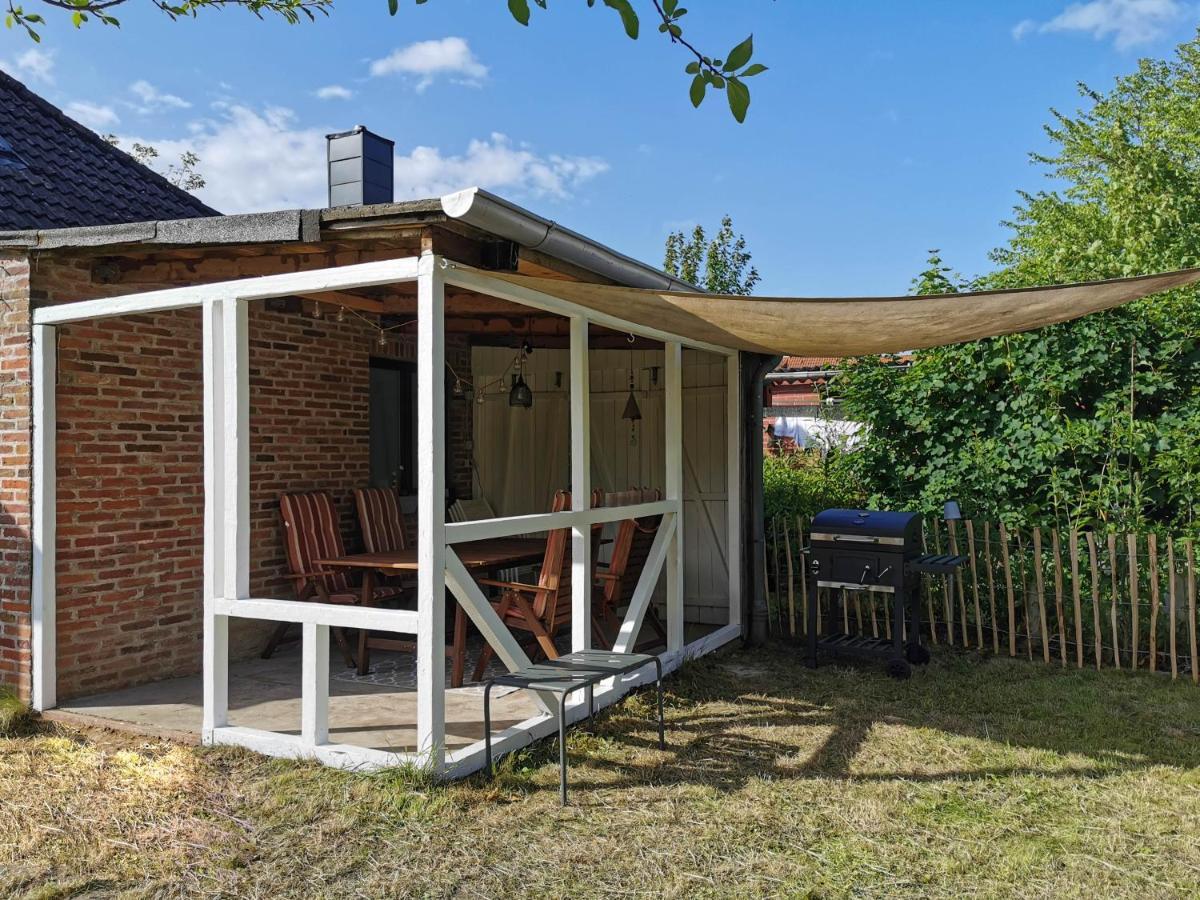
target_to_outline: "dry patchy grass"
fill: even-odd
[[[1156,897],[1200,894],[1200,694],[1194,686],[1129,674],[1063,671],[946,653],[907,683],[888,681],[873,668],[805,670],[792,650],[776,648],[754,653],[730,653],[692,663],[670,681],[667,752],[657,750],[647,695],[636,696],[571,735],[573,807],[557,807],[555,748],[551,742],[505,760],[500,778],[437,786],[413,772],[352,774],[225,749],[202,751],[125,736],[44,726],[0,741],[0,893],[33,896],[489,896],[704,895]]]

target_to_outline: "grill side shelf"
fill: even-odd
[[[911,572],[925,574],[952,574],[969,561],[966,556],[928,554],[913,558],[907,562],[906,567]]]

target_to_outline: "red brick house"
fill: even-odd
[[[494,499],[500,519],[450,525],[440,502],[419,507],[433,531],[470,528],[482,535],[535,532],[547,514],[546,486],[658,487],[668,499],[637,509],[664,519],[647,568],[655,573],[634,595],[638,616],[625,642],[637,640],[646,606],[659,604],[669,625],[668,666],[741,635],[742,592],[744,439],[739,423],[744,354],[671,336],[473,273],[516,273],[549,279],[672,289],[673,278],[488,193],[474,189],[426,200],[224,217],[195,206],[196,217],[83,226],[0,229],[0,368],[5,384],[0,419],[0,677],[41,710],[78,706],[93,695],[124,696],[189,679],[205,695],[185,729],[209,740],[343,764],[395,764],[414,749],[441,754],[438,764],[464,771],[479,765],[477,700],[440,689],[438,675],[419,669],[422,689],[403,734],[381,750],[328,742],[329,688],[304,684],[302,738],[255,726],[256,705],[238,722],[239,665],[250,666],[280,620],[302,624],[305,666],[327,653],[328,632],[359,610],[294,602],[279,520],[280,494],[322,489],[334,496],[348,550],[359,546],[351,491],[370,483],[425,490],[412,474],[422,403],[433,403],[445,428],[434,461],[423,455],[416,468],[440,470],[446,505],[457,498]],[[445,612],[366,610],[367,619],[437,646]],[[223,606],[208,559],[224,555],[239,573],[236,607]],[[527,740],[550,722],[541,711],[514,704],[510,742]],[[534,392],[533,409],[511,408],[508,384],[515,364]],[[483,618],[476,623],[507,663],[520,648]],[[591,472],[579,468],[579,404],[589,411]],[[545,520],[587,516],[598,525],[620,522],[624,508],[587,512],[586,507]],[[228,339],[244,347],[244,361],[214,366],[213,356]],[[437,287],[445,318],[422,316],[431,283]],[[476,587],[453,582],[447,568],[446,586],[469,593],[476,612],[487,608]],[[376,422],[382,396],[404,440]],[[244,498],[234,520],[218,509],[230,490]],[[222,427],[219,396],[239,407],[238,417]],[[245,388],[206,384],[233,371]],[[244,475],[221,462],[241,453]],[[636,394],[641,418],[622,414]],[[222,523],[235,529],[236,549],[221,534]],[[688,532],[669,528],[685,509]],[[431,321],[443,322],[430,337],[419,330]]]

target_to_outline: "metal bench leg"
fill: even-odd
[[[484,720],[485,732],[485,751],[486,767],[489,777],[494,777],[494,772],[492,754],[491,729],[490,704],[490,691],[493,686],[491,680],[485,684],[483,699]]]
[[[566,732],[565,712],[568,693],[564,692],[560,698],[559,707],[559,724],[560,762],[560,801],[562,806],[567,806],[567,765]]]
[[[657,703],[658,707],[658,733],[660,750],[665,750],[664,722],[663,692],[662,689],[662,667],[661,660],[656,656],[653,660],[656,670]]]

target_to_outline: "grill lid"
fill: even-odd
[[[920,527],[920,513],[867,510],[841,509],[830,509],[818,513],[813,519],[810,527],[816,541],[819,534],[863,535],[867,536],[900,538],[909,541],[919,541]]]

